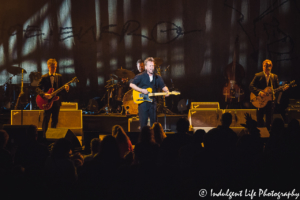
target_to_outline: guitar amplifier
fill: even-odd
[[[255,109],[225,109],[224,108],[223,113],[231,113],[232,117],[232,125],[231,123],[230,127],[244,127],[239,124],[246,124],[245,113],[249,113],[251,116],[253,120],[257,121],[257,116],[256,114],[257,110]]]
[[[216,108],[204,108],[200,109],[190,109],[188,115],[188,119],[190,123],[191,128],[196,127],[216,127],[219,125],[221,125],[221,121],[220,121],[222,113],[222,112],[223,111]]]
[[[59,113],[57,128],[81,129],[82,129],[83,125],[82,120],[82,110],[61,110]],[[44,110],[23,110],[23,125],[34,125],[38,127],[38,130],[42,130],[42,125],[44,113]],[[21,125],[21,110],[11,110],[11,125]],[[49,123],[48,127],[51,127],[51,117]]]
[[[220,109],[219,102],[191,102],[191,106],[190,109],[194,109],[207,108],[213,108]]]
[[[78,103],[74,102],[61,102],[60,110],[78,110]]]
[[[285,109],[286,113],[286,123],[288,123],[293,119],[297,119],[300,123],[300,108],[296,107],[289,107]]]
[[[141,131],[139,119],[138,117],[131,117],[133,118],[128,118],[128,132],[139,132]],[[148,117],[148,121],[147,125],[150,126],[150,120]]]

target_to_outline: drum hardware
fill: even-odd
[[[27,73],[26,70],[20,67],[12,66],[11,66],[7,68],[7,72],[12,73],[10,74],[17,75],[23,73]]]
[[[163,64],[163,59],[162,59],[158,57],[156,57],[155,59],[154,57],[154,62],[156,66],[159,66]]]
[[[31,72],[29,76],[30,80],[31,86],[38,86],[39,82],[41,78],[41,73],[39,72]]]
[[[122,79],[123,78],[131,79],[135,77],[135,75],[132,71],[125,69],[117,69],[115,72],[115,73],[118,77]]]
[[[106,92],[102,98],[101,101],[105,98],[105,95],[107,95],[107,104],[98,111],[99,114],[102,111],[104,111],[107,116],[108,114],[112,113],[112,107],[110,105],[110,98],[112,98],[112,93],[116,84],[114,84],[114,79],[112,75],[110,79],[111,80],[105,81],[108,83],[105,86],[105,88],[107,88]]]

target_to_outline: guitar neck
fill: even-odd
[[[75,81],[72,80],[70,81],[69,82],[65,84],[61,87],[55,91],[50,94],[53,96],[54,96],[65,88],[65,85],[69,85],[71,83]]]
[[[284,85],[279,87],[275,89],[274,88],[274,93],[276,93],[283,90],[285,86],[286,85]],[[292,84],[287,84],[289,86]]]
[[[168,94],[165,92],[159,92],[157,93],[150,93],[149,96],[163,96]],[[172,92],[168,93],[171,94],[172,94]]]

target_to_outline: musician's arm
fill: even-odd
[[[44,84],[44,78],[41,78],[37,87],[36,88],[36,93],[42,97],[46,96],[45,95],[45,92],[43,91],[44,87],[45,82]]]
[[[64,89],[66,90],[63,90],[56,95],[60,96],[62,95],[63,96],[67,93],[65,92],[69,92],[69,85],[66,85],[64,86],[63,82],[64,84],[62,77],[62,75],[59,75],[58,80],[59,78],[58,83],[59,83],[58,88],[62,87],[63,85],[65,88]]]
[[[169,90],[167,86],[165,84],[161,76],[158,76],[157,80],[158,84],[158,88],[159,86],[164,92],[168,93],[168,94],[164,96],[168,97],[169,96]]]
[[[167,93],[168,93],[167,95],[164,95],[168,97],[169,96],[169,91],[168,87],[166,86],[162,88],[163,91]]]
[[[262,90],[257,88],[257,87],[259,84],[259,77],[255,75],[255,76],[251,82],[249,86],[250,92],[251,92],[257,96]]]

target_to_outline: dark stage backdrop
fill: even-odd
[[[80,82],[71,86],[70,94],[66,97],[65,101],[78,101],[83,107],[92,97],[102,97],[105,92],[104,86],[110,75],[120,68],[132,70],[136,67],[136,60],[150,57],[159,57],[163,59],[162,70],[162,75],[168,87],[172,87],[171,80],[182,94],[178,99],[188,99],[196,101],[216,101],[223,102],[222,89],[225,83],[224,68],[232,62],[235,38],[239,35],[239,42],[237,50],[237,60],[245,70],[245,76],[242,81],[247,101],[249,94],[248,87],[255,73],[262,70],[261,64],[264,59],[268,58],[272,60],[274,65],[273,72],[279,75],[280,81],[299,80],[300,8],[300,0],[145,0],[20,0],[1,0],[0,13],[0,87],[13,75],[7,71],[13,66],[23,67],[27,72],[24,78],[25,84],[30,85],[29,73],[36,72],[47,73],[46,61],[50,58],[55,58],[58,62],[58,73],[62,74],[65,82],[69,81],[72,77],[77,76]],[[287,91],[284,95],[290,98],[299,98],[299,87]],[[12,84],[20,85],[21,75],[12,77]]]

